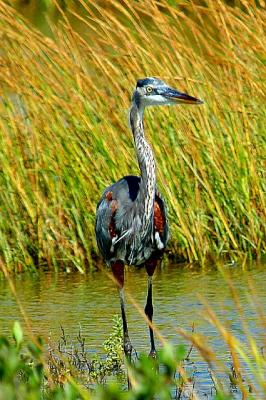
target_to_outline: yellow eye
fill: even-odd
[[[148,87],[146,89],[147,93],[151,93],[153,90],[154,89],[150,86],[146,86]]]

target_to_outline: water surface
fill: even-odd
[[[14,277],[14,283],[17,295],[30,320],[35,333],[56,343],[60,336],[60,324],[64,327],[66,333],[74,342],[80,325],[90,352],[101,352],[103,342],[111,331],[113,323],[113,316],[120,313],[118,294],[114,284],[103,270],[85,275],[78,273],[54,273],[24,274]],[[157,270],[154,277],[154,321],[165,338],[175,344],[186,342],[177,332],[177,326],[190,332],[193,323],[197,332],[205,336],[219,358],[230,364],[230,355],[215,328],[206,320],[202,298],[206,299],[220,319],[243,343],[246,339],[240,317],[228,285],[217,268],[209,268],[202,270],[189,267],[171,265]],[[256,308],[251,306],[248,298],[251,293],[249,282],[253,283],[256,293],[256,299],[265,310],[266,304],[266,265],[256,264],[250,267],[230,266],[223,267],[231,276],[244,312],[244,319],[248,326],[253,337],[261,346],[265,346],[265,330],[257,315]],[[1,280],[0,285],[0,301],[1,305],[0,322],[1,332],[9,334],[15,320],[22,320],[17,303],[12,294],[6,280]],[[148,330],[141,316],[132,304],[128,303],[127,310],[129,329],[132,342],[137,351],[149,352],[149,343]],[[147,279],[145,270],[131,268],[126,271],[126,289],[140,305],[145,305]],[[206,365],[195,349],[191,355],[193,375],[198,383],[198,395],[202,398],[209,396],[213,385]],[[251,371],[246,371],[246,376],[251,378]]]

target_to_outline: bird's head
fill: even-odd
[[[133,96],[133,100],[138,108],[145,108],[146,106],[159,105],[168,105],[189,104],[193,104],[197,105],[203,103],[203,101],[189,95],[181,92],[169,86],[163,81],[159,79],[151,77],[138,80]]]

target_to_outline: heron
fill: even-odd
[[[105,189],[97,205],[95,230],[98,247],[106,264],[110,266],[119,291],[123,330],[123,344],[125,356],[130,360],[133,348],[130,340],[125,309],[124,283],[125,265],[145,266],[148,277],[148,283],[145,313],[149,321],[150,357],[156,357],[156,351],[152,321],[153,317],[152,278],[157,264],[161,257],[169,239],[169,227],[165,202],[157,187],[155,158],[151,147],[146,139],[144,132],[144,111],[147,106],[189,104],[200,105],[203,101],[168,86],[163,80],[152,77],[137,80],[136,88],[133,93],[131,105],[129,112],[129,123],[133,136],[136,154],[140,171],[140,176],[125,176]]]

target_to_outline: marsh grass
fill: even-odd
[[[206,1],[204,6],[189,1],[178,8],[165,0],[158,3],[147,1],[141,2],[117,1],[92,3],[80,0],[78,10],[72,5],[65,14],[58,1],[53,2],[61,16],[61,21],[50,25],[53,39],[46,37],[35,29],[10,7],[0,0],[1,49],[0,156],[1,171],[0,178],[0,251],[3,262],[11,269],[18,271],[45,266],[52,268],[74,266],[81,271],[99,264],[94,233],[95,208],[102,190],[109,184],[126,174],[139,174],[130,131],[127,125],[127,111],[136,79],[145,76],[158,76],[177,87],[203,99],[206,103],[200,107],[163,108],[148,110],[146,114],[146,131],[156,155],[159,187],[166,199],[169,210],[171,233],[170,251],[175,257],[204,264],[207,258],[224,256],[233,259],[244,257],[260,257],[265,251],[265,181],[265,82],[262,74],[265,63],[265,9],[252,3],[248,8],[232,8],[219,1]]]

